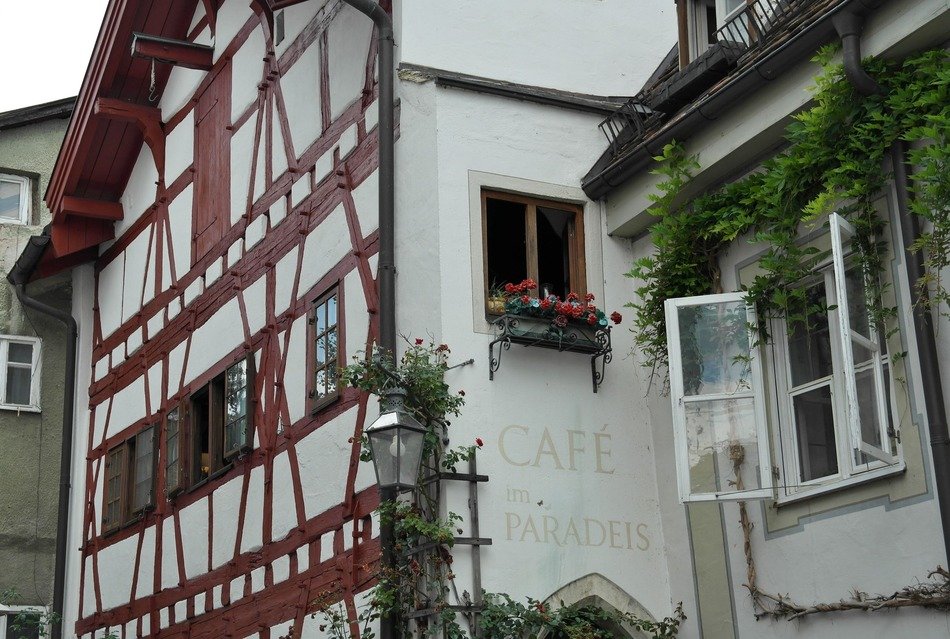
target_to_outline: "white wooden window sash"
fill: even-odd
[[[36,412],[40,411],[41,348],[41,339],[23,336],[0,336],[0,409],[17,410]],[[12,404],[7,396],[7,383],[10,368],[30,370],[30,399],[28,404]],[[21,344],[31,346],[31,363],[9,361],[9,349],[11,344]]]
[[[771,458],[765,409],[763,376],[756,341],[756,321],[754,309],[746,304],[744,293],[727,293],[667,300],[665,305],[668,341],[670,386],[673,412],[674,442],[680,500],[685,502],[771,498],[773,496]],[[743,309],[742,317],[723,320],[732,323],[731,331],[739,330],[742,338],[732,343],[740,350],[724,354],[720,364],[732,370],[740,357],[745,371],[731,389],[708,392],[698,389],[687,392],[684,379],[684,368],[680,315],[683,308],[704,306],[724,317],[728,310]],[[706,424],[711,433],[703,432],[708,444],[700,444],[698,436],[691,442],[688,412],[703,406],[719,407],[729,424],[727,433],[718,432],[713,423]],[[713,488],[702,490],[693,486],[692,469],[702,464],[712,467]],[[740,450],[744,457],[741,473],[743,478],[754,479],[755,485],[736,486],[731,463],[732,455]],[[737,425],[745,430],[741,435],[735,427],[740,419],[747,423]],[[741,416],[737,409],[740,402],[747,407]],[[754,451],[749,445],[749,437],[754,437]]]
[[[882,445],[890,440],[887,432],[888,412],[885,391],[882,356],[873,321],[868,322],[870,335],[863,335],[856,330],[851,321],[846,278],[845,258],[846,252],[845,242],[850,240],[855,234],[854,228],[839,214],[833,212],[829,218],[832,246],[832,255],[838,318],[837,327],[842,355],[842,375],[844,382],[846,420],[852,448],[887,464],[893,464],[896,460],[890,453],[867,441],[863,433],[857,389],[857,375],[869,369],[864,362],[857,371],[854,360],[854,344],[862,347],[871,353],[870,369],[874,380],[874,399],[877,423],[872,425],[872,429],[878,432]]]
[[[18,219],[0,216],[0,223],[17,224],[28,224],[31,210],[31,183],[30,178],[18,175],[0,174],[0,183],[8,183],[17,185],[19,190],[18,211]]]

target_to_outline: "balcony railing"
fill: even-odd
[[[599,127],[604,134],[611,148],[615,150],[630,140],[642,136],[653,123],[659,119],[659,115],[644,104],[643,92],[631,98],[618,109],[600,123]]]
[[[762,46],[777,29],[790,21],[815,0],[756,0],[748,4],[729,19],[715,34],[715,42],[742,43],[751,50]]]

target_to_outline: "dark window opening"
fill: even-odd
[[[507,283],[518,283],[527,277],[527,267],[526,226],[525,222],[526,204],[492,198],[488,198],[486,204],[486,218],[488,250],[488,283],[491,290]]]

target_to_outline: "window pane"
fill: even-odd
[[[245,445],[246,441],[246,418],[242,417],[227,424],[225,428],[225,451],[237,451]]]
[[[877,387],[873,368],[855,372],[855,377],[862,441],[875,447],[890,452],[890,446],[882,446],[881,424],[877,402]],[[856,464],[863,465],[875,460],[861,452],[856,452]]]
[[[6,394],[6,403],[10,404],[27,406],[30,405],[31,393],[31,369],[24,367],[8,366],[7,371]]]
[[[315,309],[315,318],[316,334],[318,335],[323,333],[327,328],[327,308],[326,304],[320,304]]]
[[[325,304],[327,308],[327,326],[330,327],[336,326],[337,322],[337,297],[335,294],[328,298]]]
[[[486,206],[488,287],[500,286],[509,282],[518,283],[527,277],[526,262],[526,236],[525,223],[526,205],[492,198],[488,198]]]
[[[808,308],[812,310],[805,321],[793,322],[789,329],[788,346],[792,383],[793,388],[832,374],[832,361],[830,331],[823,283],[806,289],[806,303]]]
[[[170,491],[174,490],[178,487],[180,479],[179,466],[180,453],[179,448],[179,409],[175,408],[169,412],[166,418],[166,490]]]
[[[758,470],[759,455],[753,398],[688,402],[685,407],[690,489],[693,493],[726,492],[735,492],[735,463],[740,463],[740,472],[744,490],[760,489]]]
[[[323,366],[327,360],[327,343],[326,336],[322,336],[316,339],[316,362],[317,366]]]
[[[830,386],[822,386],[793,397],[793,405],[798,443],[798,448],[801,470],[800,481],[808,481],[838,473],[838,467],[831,393]]]
[[[226,374],[226,392],[229,396],[247,385],[247,366],[246,359],[228,368]]]
[[[867,338],[871,336],[870,330],[869,311],[867,303],[864,276],[859,267],[851,267],[845,273],[846,289],[851,330]]]
[[[18,614],[7,616],[7,639],[39,639],[42,620],[40,614],[28,613],[22,613]],[[3,618],[0,616],[0,623],[3,623]]]
[[[570,225],[574,217],[573,213],[545,207],[537,207],[538,270],[539,289],[542,293],[546,288],[548,292],[563,297],[573,289],[570,280]]]
[[[5,180],[0,180],[0,218],[18,221],[20,220],[20,199],[21,187],[19,183]]]
[[[734,393],[751,389],[750,350],[747,311],[743,301],[678,307],[684,394],[688,396],[721,393]]]
[[[21,343],[9,342],[8,361],[32,365],[33,349],[33,345]]]
[[[226,422],[230,422],[247,414],[246,388],[242,388],[228,395],[226,402]]]
[[[152,491],[153,469],[153,430],[149,428],[136,436],[135,449],[134,488],[132,498],[132,510],[137,511],[150,504]]]

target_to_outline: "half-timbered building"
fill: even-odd
[[[34,277],[73,269],[73,311],[79,334],[64,635],[86,638],[112,632],[122,637],[321,636],[320,621],[310,618],[316,599],[330,591],[352,612],[370,583],[379,549],[373,469],[358,463],[360,433],[377,412],[375,399],[337,383],[337,366],[371,347],[379,335],[377,170],[380,73],[373,22],[342,0],[112,0],[45,199],[54,215],[47,233],[30,243]],[[453,357],[448,383],[466,391],[469,406],[450,434],[455,444],[484,438],[478,469],[492,480],[480,486],[482,550],[459,549],[458,578],[492,591],[567,601],[593,600],[645,616],[662,617],[674,609],[648,425],[641,392],[629,392],[635,363],[596,343],[578,352],[514,347],[499,341],[488,304],[492,288],[530,275],[561,295],[592,293],[608,311],[623,305],[631,291],[621,274],[630,258],[628,241],[606,236],[601,205],[582,194],[579,179],[603,146],[596,124],[622,102],[611,98],[644,81],[674,32],[671,8],[652,2],[592,1],[452,3],[380,1],[396,25],[396,161],[397,331],[452,346]],[[462,510],[469,486],[446,492],[447,507]]]

